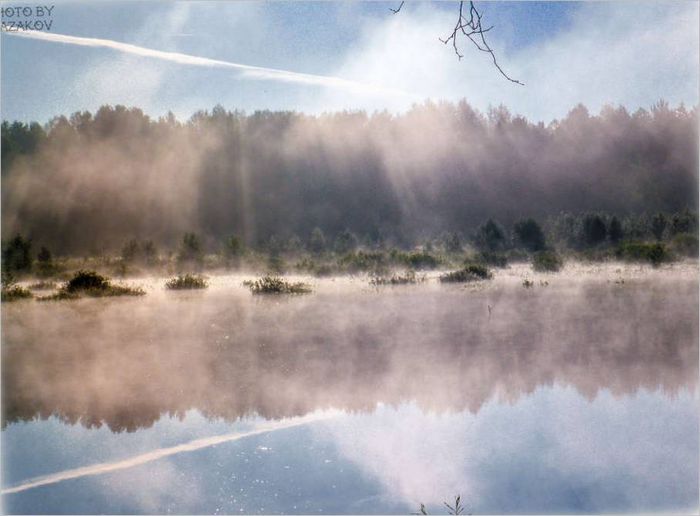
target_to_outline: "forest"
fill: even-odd
[[[199,245],[207,252],[218,252],[234,236],[238,245],[254,248],[336,246],[392,246],[407,248],[435,241],[475,242],[489,232],[503,233],[503,247],[509,247],[517,237],[516,225],[534,218],[549,238],[575,249],[628,238],[658,240],[696,231],[698,196],[698,109],[659,102],[648,109],[629,113],[624,107],[606,107],[595,115],[579,104],[562,120],[535,124],[501,106],[481,113],[466,102],[425,102],[402,114],[345,112],[310,115],[293,112],[231,112],[219,106],[181,121],[171,114],[154,120],[138,108],[104,106],[95,111],[55,117],[47,123],[2,122],[2,233],[5,241],[19,233],[37,249],[45,248],[58,257],[121,252],[131,241],[173,251],[181,245],[184,234],[197,235]]]

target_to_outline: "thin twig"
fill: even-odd
[[[405,2],[405,1],[406,0],[402,1],[397,9],[389,8],[389,10],[396,14],[400,11],[403,6]]]
[[[473,1],[469,0],[469,15],[464,15],[464,1],[460,1],[459,8],[459,16],[454,28],[447,38],[439,40],[444,44],[451,42],[454,51],[460,61],[464,56],[460,51],[457,40],[460,33],[476,46],[478,50],[490,54],[494,65],[501,74],[509,81],[521,85],[525,85],[520,81],[510,77],[501,67],[498,62],[494,52],[486,40],[484,34],[494,27],[483,28],[482,23],[482,15],[475,7]],[[400,8],[394,12],[399,12]]]

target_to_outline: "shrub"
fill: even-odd
[[[53,281],[40,281],[27,286],[31,290],[50,290],[55,288],[57,284]]]
[[[187,274],[183,275],[180,275],[167,281],[165,285],[167,289],[173,290],[196,289],[204,289],[208,287],[208,284],[205,278],[198,275]]]
[[[672,250],[679,255],[687,257],[696,258],[698,257],[699,249],[698,239],[697,235],[686,233],[680,233],[673,238],[670,244]]]
[[[1,292],[1,302],[8,302],[15,301],[21,299],[25,299],[33,297],[32,293],[27,289],[18,285],[12,285],[7,287],[3,286]]]
[[[403,262],[412,269],[421,270],[428,270],[437,268],[440,262],[434,255],[424,251],[422,252],[413,252],[406,254],[401,257]]]
[[[487,251],[485,251],[477,254],[474,258],[475,262],[496,267],[503,268],[507,267],[508,263],[508,259],[505,254]]]
[[[255,281],[250,281],[244,282],[245,286],[249,287],[253,294],[303,294],[312,292],[311,288],[308,284],[301,282],[294,283],[288,282],[279,277],[271,276],[265,276]]]
[[[340,258],[339,262],[338,262],[341,269],[351,272],[358,272],[358,271],[379,273],[380,272],[386,270],[387,262],[385,255],[380,252],[375,252],[360,251],[353,253],[349,253]]]
[[[477,264],[470,264],[460,270],[447,273],[440,276],[440,282],[466,282],[478,280],[491,279],[493,276],[485,266]]]
[[[39,298],[39,300],[51,300],[76,299],[84,295],[92,297],[133,296],[145,295],[145,291],[140,288],[135,288],[112,284],[109,279],[100,275],[96,271],[79,270],[58,292],[50,296]]]
[[[671,257],[663,243],[649,243],[632,241],[623,243],[616,251],[616,256],[621,259],[629,261],[645,261],[650,263],[655,267],[666,261],[670,261]]]
[[[538,272],[558,272],[564,264],[560,256],[555,251],[541,251],[534,254],[532,265],[533,269]]]

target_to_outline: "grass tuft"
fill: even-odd
[[[204,277],[197,275],[188,274],[184,275],[180,275],[167,281],[165,285],[167,289],[174,290],[197,289],[204,289],[208,287],[208,283]]]
[[[424,280],[424,278],[417,278],[415,271],[409,271],[402,275],[394,275],[389,277],[379,276],[375,276],[370,280],[370,284],[375,286],[388,285],[397,285],[414,284]]]
[[[470,264],[459,270],[443,274],[439,278],[442,283],[457,283],[475,281],[479,280],[492,279],[493,275],[485,266],[477,264]]]
[[[248,287],[253,294],[304,294],[312,292],[310,285],[302,282],[293,283],[286,281],[279,277],[273,276],[265,276],[257,280],[244,282],[244,285]]]
[[[18,285],[10,285],[12,286],[3,287],[1,293],[1,302],[9,302],[16,301],[21,299],[25,299],[32,298],[33,294],[27,289]]]

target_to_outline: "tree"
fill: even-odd
[[[322,253],[326,248],[326,241],[325,236],[323,232],[319,227],[315,227],[311,232],[309,244],[309,248],[313,253],[318,254]]]
[[[533,218],[528,218],[516,222],[513,228],[513,232],[517,243],[522,247],[532,252],[541,251],[545,249],[546,245],[544,234],[539,224]]]
[[[610,221],[607,233],[609,239],[612,244],[616,244],[620,242],[624,235],[622,225],[618,218],[615,216],[613,216]]]
[[[50,251],[46,247],[42,246],[37,256],[37,261],[41,264],[51,264],[52,260],[52,255]]]
[[[181,262],[193,262],[198,263],[202,261],[203,257],[203,252],[200,240],[195,233],[185,233],[182,240],[179,252],[178,259]]]
[[[482,224],[477,230],[475,238],[475,243],[478,248],[483,251],[489,251],[493,252],[501,250],[506,246],[506,238],[505,231],[500,224],[492,219],[489,219],[486,223]]]
[[[668,223],[666,216],[662,213],[658,213],[652,217],[651,222],[651,231],[657,241],[661,241]]]
[[[356,249],[358,245],[358,241],[356,236],[351,232],[347,228],[336,237],[334,248],[336,252],[340,254],[344,254],[352,251]]]
[[[3,269],[8,271],[27,272],[31,270],[32,263],[31,250],[31,240],[23,238],[19,233],[16,236],[2,246],[2,261]]]
[[[583,234],[583,243],[587,246],[595,246],[605,241],[607,235],[607,231],[605,223],[602,217],[597,214],[586,214],[584,217],[582,226]]]

